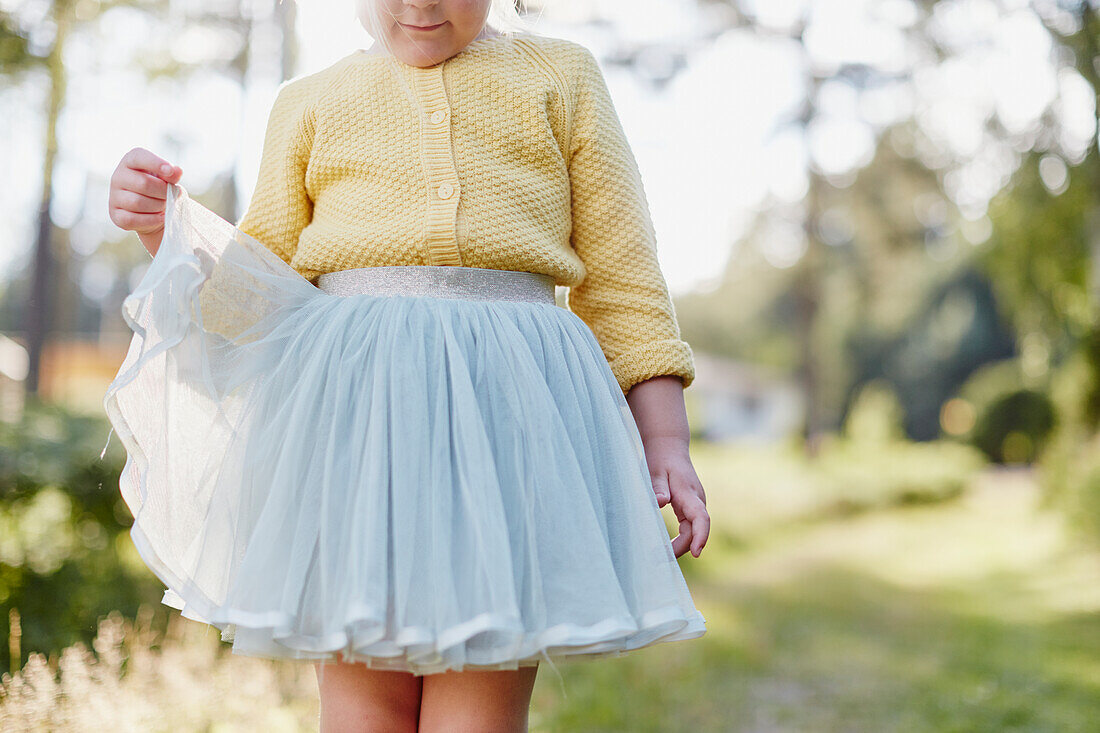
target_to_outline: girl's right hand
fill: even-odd
[[[178,183],[182,174],[182,169],[169,163],[146,149],[135,147],[125,154],[113,173],[110,181],[108,205],[110,220],[122,229],[136,232],[144,247],[154,256],[159,248],[163,235],[168,183]]]

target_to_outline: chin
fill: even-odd
[[[406,47],[401,49],[399,56],[401,60],[410,65],[419,66],[431,66],[438,62],[436,57],[440,55],[435,53],[433,49],[423,50],[413,47]]]
[[[448,56],[442,44],[422,42],[417,46],[407,43],[400,46],[400,56],[402,60],[411,65],[420,66],[432,66],[441,61]]]

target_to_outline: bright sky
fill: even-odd
[[[826,84],[818,104],[822,113],[809,133],[779,123],[797,109],[805,90],[803,47],[777,36],[808,6],[813,20],[804,45],[815,65],[827,72],[842,62],[860,61],[885,70],[902,70],[914,61],[903,30],[915,17],[907,0],[756,0],[748,4],[766,28],[759,35],[735,29],[704,42],[717,24],[691,0],[550,0],[537,28],[543,33],[582,42],[599,56],[616,42],[659,42],[691,49],[687,67],[659,93],[624,71],[605,65],[605,75],[640,166],[656,228],[660,260],[672,293],[711,286],[754,211],[771,199],[796,203],[805,195],[808,160],[837,176],[867,163],[881,128],[912,113],[942,151],[966,157],[966,164],[946,179],[949,194],[977,219],[1016,163],[1016,152],[990,145],[982,130],[988,116],[995,112],[1007,128],[1026,132],[1051,101],[1064,119],[1066,149],[1083,151],[1095,129],[1094,96],[1073,70],[1058,74],[1050,67],[1050,38],[1023,1],[1018,9],[1002,15],[990,0],[960,0],[938,3],[934,23],[959,52],[950,62],[923,72],[916,80],[917,96],[897,85],[861,96],[839,79]],[[88,254],[103,237],[120,235],[106,214],[106,183],[125,150],[144,146],[182,166],[184,186],[198,190],[235,164],[243,203],[252,193],[266,119],[277,85],[276,69],[257,68],[242,103],[236,83],[205,71],[182,89],[166,83],[147,89],[136,70],[123,66],[101,67],[97,59],[170,44],[184,57],[200,42],[185,32],[151,33],[141,13],[120,8],[109,14],[96,38],[79,39],[69,50],[70,98],[61,123],[62,151],[55,177],[54,217],[62,227],[82,219],[73,236],[77,253]],[[33,238],[40,176],[42,91],[29,84],[0,94],[0,167],[24,174],[0,183],[0,276],[10,276],[26,258]],[[298,7],[302,55],[299,74],[318,70],[371,41],[354,17],[351,0],[320,7],[319,0],[307,0]],[[779,267],[791,264],[802,250],[797,228],[788,227],[762,243],[770,260]],[[261,30],[255,40],[255,58],[276,58],[277,36]],[[83,285],[91,294],[108,284],[92,275]],[[596,28],[580,24],[594,15],[611,21]]]

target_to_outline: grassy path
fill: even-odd
[[[710,542],[700,559],[680,558],[693,594],[709,625],[703,639],[652,646],[614,659],[557,663],[565,678],[566,698],[553,671],[545,666],[537,677],[530,730],[542,733],[666,732],[799,733],[1100,733],[1100,551],[1073,545],[1058,513],[1043,511],[1028,473],[1016,471],[984,473],[953,500],[823,518],[821,502],[784,459],[750,451],[748,458],[714,452],[715,463],[700,462],[714,522]],[[63,652],[64,688],[57,688],[41,654],[26,667],[28,686],[16,704],[0,705],[0,730],[13,720],[38,719],[36,730],[260,731],[274,733],[317,730],[317,694],[312,666],[270,662],[231,655],[211,627],[174,616],[167,635],[154,650],[144,620],[137,630],[119,616],[103,620],[96,643],[102,657],[97,665],[86,648],[71,647]],[[128,672],[120,681],[119,664],[125,658]]]
[[[539,673],[531,722],[533,731],[929,731],[1011,731],[1100,732],[1100,553],[1070,545],[1059,515],[1039,509],[1037,492],[1027,472],[1001,470],[985,474],[959,499],[940,504],[892,509],[815,523],[787,524],[742,541],[718,528],[701,560],[681,559],[698,605],[708,620],[708,634],[700,640],[659,645],[616,659],[561,664],[568,698],[563,699],[558,679],[548,668]]]

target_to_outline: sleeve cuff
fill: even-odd
[[[668,339],[647,343],[624,351],[608,363],[625,396],[633,385],[656,376],[681,376],[685,390],[694,379],[695,373],[693,355],[690,347],[685,341],[678,339]]]

